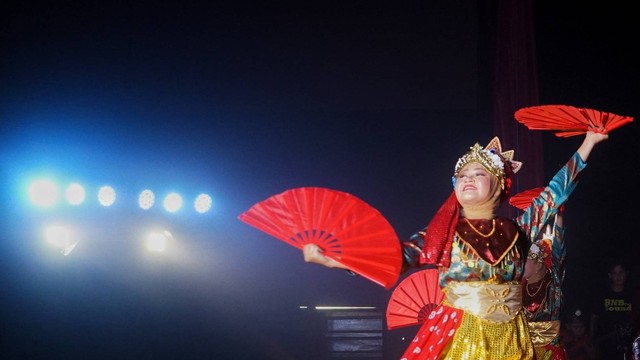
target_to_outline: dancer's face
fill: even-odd
[[[492,196],[495,190],[493,184],[497,184],[497,179],[480,164],[475,162],[471,162],[464,167],[458,174],[455,186],[455,193],[458,200],[462,207],[479,205],[487,202]]]

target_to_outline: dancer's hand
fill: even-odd
[[[331,268],[345,268],[343,265],[332,259],[325,256],[322,250],[319,246],[315,244],[310,243],[303,246],[304,261],[321,265]]]
[[[585,136],[585,141],[587,141],[593,143],[594,145],[602,141],[603,141],[607,140],[609,136],[608,133],[602,133],[598,132],[588,131]]]
[[[582,160],[586,162],[591,152],[596,144],[600,142],[604,141],[608,139],[609,135],[605,133],[596,132],[592,131],[588,131],[585,136],[585,138],[583,142],[577,151],[582,159]]]

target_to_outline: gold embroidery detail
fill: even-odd
[[[492,221],[492,229],[488,234],[484,234],[479,230],[473,226],[473,224],[466,218],[464,218],[464,219],[474,232],[481,236],[482,237],[487,238],[494,234],[494,233],[496,229],[496,222],[495,217]]]
[[[559,335],[560,327],[561,324],[559,320],[552,321],[543,321],[529,322],[528,325],[530,332],[531,339],[535,346],[543,346],[550,343],[553,340]]]
[[[447,285],[444,290],[446,297],[446,304],[465,311],[484,320],[495,323],[503,323],[512,320],[519,312],[522,306],[522,298],[521,285],[516,282],[512,283],[500,284],[479,281],[477,282],[452,282]]]
[[[510,291],[511,290],[507,287],[498,291],[487,287],[483,289],[489,297],[489,301],[496,304],[491,305],[486,309],[487,313],[492,314],[496,312],[497,310],[501,310],[507,316],[511,315],[511,311],[507,305],[505,305],[506,298]]]

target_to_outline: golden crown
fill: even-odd
[[[500,141],[498,137],[494,137],[484,148],[477,143],[471,147],[469,152],[459,158],[455,166],[454,173],[454,178],[456,178],[461,170],[468,164],[472,162],[480,163],[486,170],[495,176],[500,180],[501,188],[505,190],[505,179],[507,176],[507,170],[511,174],[515,173],[520,170],[522,163],[518,161],[513,160],[514,150],[510,150],[503,152]]]

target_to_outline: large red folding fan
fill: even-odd
[[[633,117],[617,115],[609,112],[605,112],[586,108],[581,108],[565,105],[542,105],[523,108],[515,112],[515,119],[532,130],[549,130],[554,131],[556,136],[561,137],[570,137],[586,133],[588,131],[607,133],[624,125],[633,121]]]
[[[419,324],[423,323],[429,315],[441,302],[444,298],[444,294],[439,285],[439,274],[437,269],[427,269],[417,271],[405,278],[393,291],[388,304],[386,313],[387,327],[390,330]]]
[[[304,187],[288,190],[255,204],[245,212],[237,216],[240,220],[299,249],[310,243],[316,244],[324,251],[324,255],[342,264],[352,271],[388,289],[398,280],[402,265],[401,246],[396,232],[378,210],[356,197],[347,193],[320,187]]]

